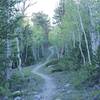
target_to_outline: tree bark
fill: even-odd
[[[77,3],[77,8],[79,19],[81,27],[85,40],[87,52],[88,56],[88,60],[90,65],[92,64],[91,61],[90,53],[88,43],[87,37],[85,32],[82,20],[79,9],[79,5]]]
[[[56,45],[56,52],[58,61],[60,57],[59,50],[59,49]]]
[[[20,53],[19,40],[17,36],[16,39],[17,52],[18,64],[18,68],[22,76],[24,77],[24,73],[22,72],[22,68],[21,63],[22,65],[21,60]]]
[[[84,54],[82,48],[81,40],[81,36],[79,28],[80,27],[76,24],[77,31],[79,34],[78,35],[79,43],[79,47],[80,51],[83,61],[83,62],[85,66],[86,62]]]
[[[43,58],[44,56],[44,47],[42,43],[41,47],[42,53]]]
[[[11,77],[12,72],[11,74],[12,71],[12,62],[10,58],[11,54],[11,47],[10,49],[11,43],[9,39],[5,40],[7,41],[7,63],[6,74],[6,78],[8,81]]]
[[[86,63],[84,54],[82,50],[81,41],[80,32],[79,34],[79,48],[81,53],[81,57],[82,55],[84,66]]]
[[[98,31],[97,33],[95,29],[95,24],[93,20],[93,14],[90,6],[88,5],[89,12],[90,18],[90,29],[89,29],[91,37],[92,51],[93,54],[96,55],[96,51],[98,47],[99,43],[100,39],[99,41],[98,35]]]
[[[73,42],[73,46],[75,49],[75,34],[76,33],[72,32]]]
[[[25,48],[25,64],[27,60],[27,45]]]
[[[32,46],[32,50],[33,56],[35,61],[37,61],[37,58],[36,54],[37,54],[35,49],[37,48],[33,47]]]

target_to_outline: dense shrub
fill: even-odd
[[[0,96],[1,96],[5,95],[6,91],[6,88],[2,86],[0,86]]]

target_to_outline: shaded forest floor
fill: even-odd
[[[84,89],[86,88],[81,86],[75,87],[75,84],[79,83],[78,82],[74,82],[75,78],[79,78],[77,77],[76,76],[76,72],[63,71],[59,70],[54,72],[55,68],[53,65],[48,65],[50,66],[45,66],[40,68],[40,72],[49,76],[52,77],[53,80],[52,80],[56,85],[55,94],[53,98],[53,100],[98,100],[100,99],[95,99],[95,95],[99,95],[100,91],[98,89],[98,91],[92,88]],[[42,90],[43,85],[44,87],[45,82],[41,77],[33,73],[32,74],[32,70],[36,67],[38,66],[36,65],[33,66],[24,68],[23,67],[23,71],[25,74],[25,78],[24,80],[18,79],[19,75],[18,70],[15,70],[14,74],[14,78],[16,75],[16,77],[15,81],[17,78],[17,83],[12,82],[13,84],[11,85],[17,88],[11,91],[15,91],[16,89],[16,92],[14,92],[11,100],[15,100],[20,97],[21,99],[22,100],[43,100],[38,98],[42,98],[40,97],[40,93],[44,92]],[[20,93],[17,91],[21,91]]]
[[[100,98],[100,90],[96,85],[93,87],[87,87],[86,85],[82,84],[80,84],[80,81],[84,80],[85,75],[82,76],[82,73],[81,74],[81,76],[77,76],[80,75],[80,74],[78,74],[78,71],[73,71],[73,70],[71,71],[58,69],[60,68],[62,68],[63,65],[59,66],[59,67],[55,65],[52,65],[52,61],[50,64],[49,62],[46,66],[41,68],[41,72],[51,76],[52,77],[55,84],[56,84],[56,88],[55,93],[56,94],[53,98],[53,100],[99,100]],[[85,74],[84,72],[83,70],[83,74]]]
[[[14,70],[11,83],[12,93],[8,94],[11,96],[9,96],[9,100],[18,100],[16,99],[20,100],[18,99],[25,100],[35,100],[34,97],[36,95],[40,93],[41,91],[42,93],[41,87],[43,86],[44,82],[41,78],[41,77],[37,75],[32,73],[32,68],[33,70],[34,66],[29,66],[31,67],[27,67],[23,68],[24,78],[25,79],[21,78],[21,76],[18,70],[19,69],[16,69]]]

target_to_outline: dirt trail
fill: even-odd
[[[39,75],[43,80],[44,78],[45,83],[42,89],[43,89],[43,92],[39,94],[36,100],[52,100],[53,95],[55,94],[55,90],[56,86],[54,82],[53,83],[53,78],[50,76],[39,71],[41,67],[42,67],[46,66],[44,65],[47,64],[52,56],[53,56],[54,52],[52,48],[49,48],[49,49],[51,53],[45,62],[41,64],[37,65],[38,66],[34,68],[32,72],[37,75]]]

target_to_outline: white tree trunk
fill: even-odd
[[[32,51],[33,55],[35,61],[37,61],[36,51],[34,47],[32,47]]]
[[[11,47],[10,49],[11,43],[9,39],[7,39],[7,57],[8,61],[7,65],[8,65],[6,69],[6,78],[8,81],[11,77],[12,73],[12,62],[10,58],[11,54]]]
[[[18,64],[18,68],[22,76],[24,76],[24,73],[22,71],[21,61],[20,52],[19,41],[17,36],[16,39],[17,52]]]
[[[26,45],[25,52],[25,62],[26,64],[27,56],[27,47]]]
[[[77,7],[79,18],[80,23],[81,27],[85,40],[87,51],[89,64],[91,65],[91,60],[89,48],[87,38],[84,28],[82,20],[79,9],[79,5],[77,5]]]
[[[38,61],[40,58],[40,56],[39,51],[40,53],[39,49],[39,45],[38,44],[37,51],[37,55]]]
[[[62,58],[63,57],[64,47],[62,47],[60,53],[60,58]]]
[[[43,58],[44,56],[45,51],[44,53],[44,47],[45,46],[41,45],[42,54]]]
[[[58,60],[59,60],[60,56],[59,51],[59,49],[56,45],[56,52]]]
[[[75,49],[75,40],[76,42],[75,38],[75,34],[76,33],[72,32],[73,42],[73,46]]]
[[[82,49],[81,38],[82,37],[80,32],[78,24],[76,23],[77,32],[80,33],[78,35],[79,43],[79,47],[83,61],[83,62],[85,66],[86,62],[84,54]]]
[[[100,38],[98,36],[98,32],[96,32],[95,28],[95,24],[93,20],[93,14],[90,6],[88,4],[90,18],[91,25],[90,30],[91,39],[92,49],[94,56],[96,53],[96,51],[98,47],[99,43],[100,39],[99,41]]]
[[[84,66],[86,63],[84,54],[82,50],[81,44],[79,42],[79,48],[81,53],[81,57],[82,55]]]
[[[68,51],[68,47],[66,43],[65,45],[65,55],[67,55]]]
[[[81,43],[81,37],[79,32],[79,48],[81,53],[81,57],[82,55],[84,66],[86,63],[84,53],[83,54]]]

